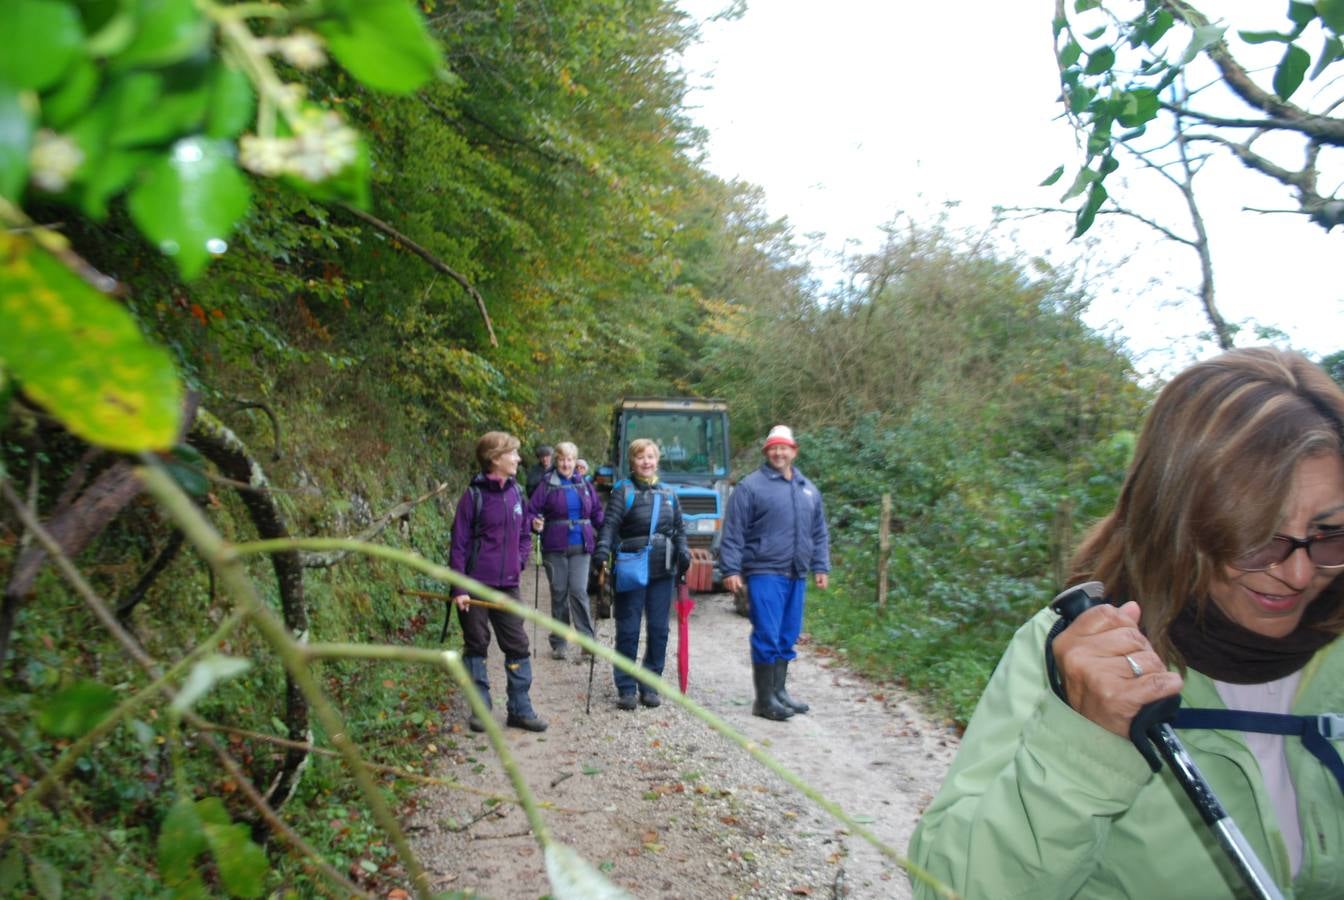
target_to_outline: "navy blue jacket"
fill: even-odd
[[[730,497],[720,549],[720,567],[724,576],[771,574],[801,579],[809,573],[830,572],[829,539],[822,498],[816,487],[795,466],[789,481],[766,462],[756,471],[743,478]]]

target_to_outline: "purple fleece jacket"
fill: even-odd
[[[595,544],[595,530],[603,525],[604,510],[593,485],[577,475],[565,480],[553,469],[546,473],[541,483],[532,494],[528,509],[528,520],[540,515],[546,520],[542,533],[541,546],[543,552],[565,552],[568,548],[569,516],[568,493],[578,492],[579,499],[580,519],[589,519],[588,523],[582,525],[584,554],[592,554]]]
[[[475,502],[470,487],[459,499],[452,529],[449,568],[496,588],[513,588],[519,586],[519,577],[529,558],[531,546],[529,520],[524,514],[522,490],[511,477],[502,483],[481,473],[472,478],[471,487],[479,490],[481,495],[480,523],[476,522]],[[474,541],[478,541],[473,560],[472,547]]]

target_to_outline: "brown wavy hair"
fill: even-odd
[[[509,433],[497,431],[486,432],[478,441],[475,450],[476,458],[482,472],[488,472],[493,461],[498,457],[520,448],[520,441]]]
[[[1112,598],[1140,602],[1143,628],[1158,655],[1170,663],[1185,664],[1168,637],[1171,623],[1191,601],[1202,611],[1209,603],[1209,587],[1239,555],[1270,540],[1283,518],[1299,461],[1321,454],[1344,455],[1344,392],[1320,368],[1298,353],[1269,348],[1232,350],[1184,370],[1162,389],[1145,423],[1116,507],[1087,534],[1073,560],[1070,583],[1101,580]],[[1318,626],[1337,634],[1344,630],[1344,607]],[[1344,579],[1336,578],[1316,602],[1341,597]]]

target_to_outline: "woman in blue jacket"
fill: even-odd
[[[545,473],[530,498],[528,518],[541,528],[541,549],[551,594],[551,616],[591,638],[594,634],[589,605],[588,579],[591,556],[595,547],[595,528],[600,528],[604,520],[603,509],[594,487],[576,471],[577,448],[571,441],[555,444],[555,465]],[[549,639],[553,659],[565,660],[567,652],[567,643],[563,635],[551,633]]]
[[[529,519],[525,516],[523,492],[515,480],[520,460],[518,439],[504,432],[488,432],[477,442],[476,455],[481,469],[459,500],[452,530],[449,568],[519,600],[519,578],[531,550]],[[492,628],[504,657],[507,682],[507,726],[538,732],[546,730],[548,724],[536,715],[530,702],[531,669],[529,645],[522,618],[507,611],[475,605],[467,592],[456,587],[453,592],[464,637],[464,662],[486,704],[491,706],[486,660]],[[473,714],[467,723],[473,731],[484,731],[483,724]]]
[[[630,481],[615,486],[609,499],[595,555],[598,567],[604,566],[613,551],[636,551],[650,544],[647,586],[615,593],[616,651],[632,660],[637,656],[641,617],[646,624],[646,642],[643,667],[658,675],[663,673],[669,630],[668,622],[676,576],[683,578],[691,563],[681,511],[674,492],[658,482],[659,451],[655,441],[639,438],[629,444]],[[636,701],[653,708],[662,703],[658,694],[619,669],[612,670],[618,694],[617,708],[635,710]],[[657,520],[652,519],[657,496]]]

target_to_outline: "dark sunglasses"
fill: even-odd
[[[1306,550],[1309,558],[1316,567],[1330,569],[1344,567],[1344,530],[1334,530],[1313,535],[1304,539],[1281,534],[1274,535],[1269,542],[1235,559],[1230,565],[1240,570],[1249,572],[1266,570],[1282,564],[1299,548]]]

